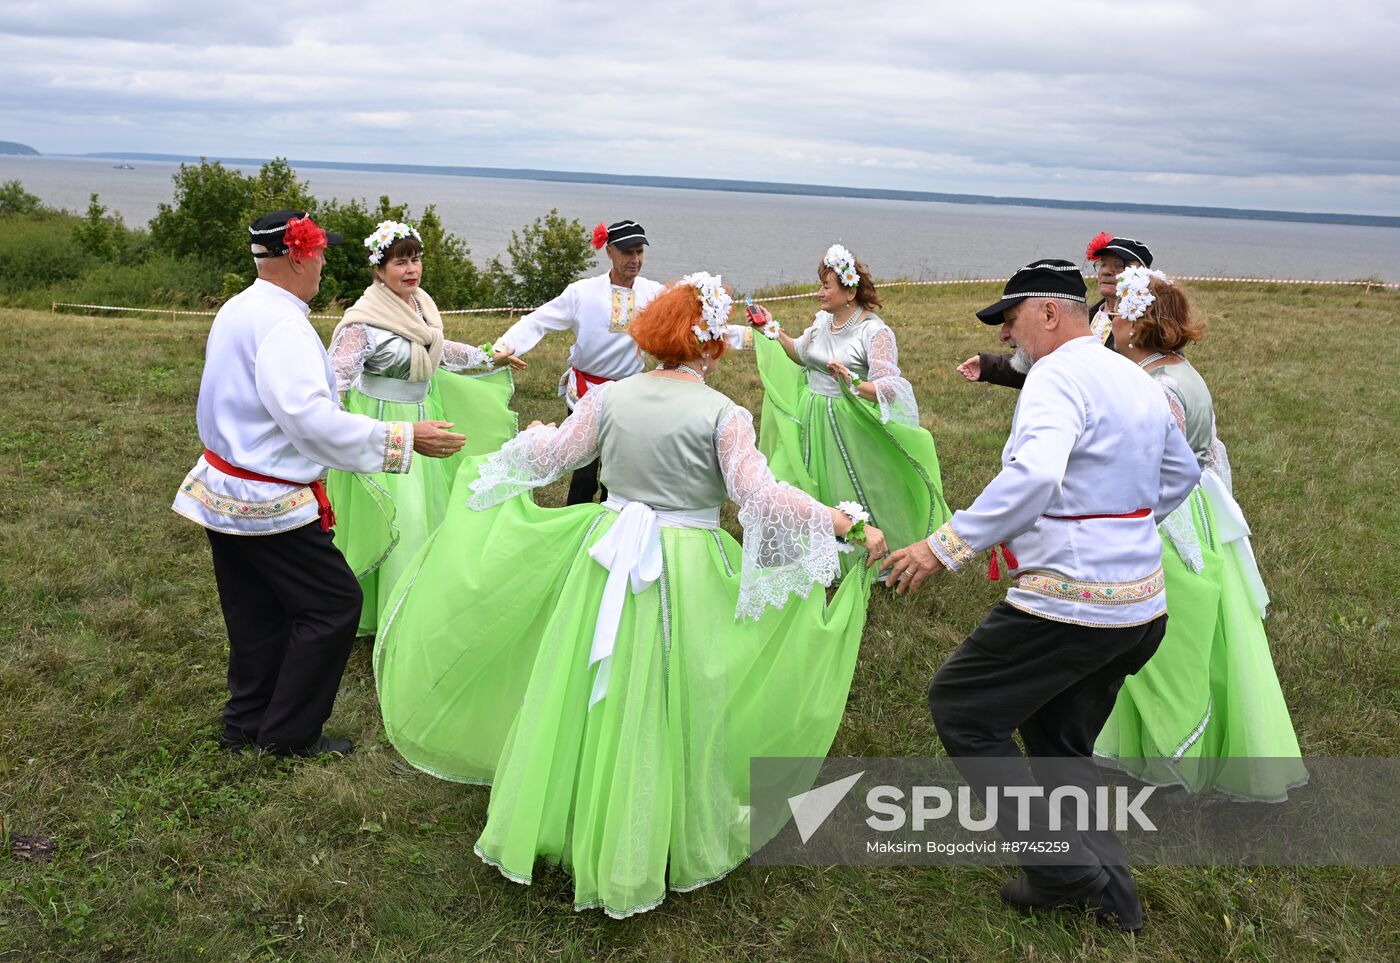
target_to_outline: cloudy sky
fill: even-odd
[[[404,0],[254,3],[157,2],[153,0],[5,0],[0,5],[0,63],[6,64],[0,139],[25,142],[48,154],[114,151],[512,167],[747,179],[1078,199],[1400,214],[1400,3],[1392,1],[1172,0],[1139,4],[1029,0],[988,2],[772,0],[595,4],[533,0],[444,3]]]

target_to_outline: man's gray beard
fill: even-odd
[[[1018,345],[1013,354],[1010,363],[1012,368],[1017,372],[1023,374],[1027,373],[1035,363],[1024,347]]]

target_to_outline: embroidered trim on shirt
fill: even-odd
[[[950,520],[926,539],[931,549],[949,570],[956,571],[976,557],[978,553],[953,530]]]
[[[629,324],[635,313],[635,290],[612,287],[611,292],[611,306],[609,328],[609,333],[625,333]]]
[[[187,475],[180,489],[180,493],[191,498],[210,511],[234,517],[264,519],[282,516],[315,501],[309,487],[298,488],[281,497],[265,501],[244,501],[215,493],[192,475]]]
[[[1051,573],[1035,571],[1021,574],[1017,578],[1017,588],[1052,598],[1098,605],[1128,605],[1148,600],[1164,592],[1164,573],[1160,567],[1145,579],[1123,582],[1091,582],[1062,578]]]
[[[410,422],[393,421],[386,423],[385,446],[383,472],[388,473],[407,473],[409,466],[412,433]]]

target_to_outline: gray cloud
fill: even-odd
[[[658,2],[628,11],[528,0],[508,5],[312,1],[278,9],[157,2],[22,2],[0,10],[0,60],[10,65],[0,136],[55,151],[121,150],[576,169],[1118,200],[1400,213],[1400,70],[1389,55],[1400,40],[1400,13],[1383,0],[1341,4],[1168,2],[1137,7],[1073,0],[1054,6],[1020,0],[991,5],[941,5],[895,0],[866,13],[848,3],[685,4]]]

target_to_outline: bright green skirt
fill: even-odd
[[[1160,785],[1180,785],[1194,793],[1214,790],[1246,800],[1274,801],[1286,798],[1288,790],[1307,781],[1292,723],[1272,662],[1263,623],[1243,579],[1233,548],[1214,542],[1211,506],[1198,486],[1187,499],[1203,554],[1204,567],[1198,574],[1183,562],[1173,544],[1164,538],[1163,558],[1168,610],[1166,634],[1155,655],[1141,671],[1126,678],[1109,719],[1095,744],[1095,755],[1145,781]]]
[[[576,909],[599,908],[619,918],[659,905],[668,890],[689,890],[721,878],[749,855],[749,765],[755,756],[825,756],[842,719],[871,587],[865,568],[852,569],[829,602],[821,586],[754,621],[735,622],[741,549],[723,530],[663,528],[664,575],[640,595],[627,593],[604,698],[589,709],[593,673],[588,664],[597,614],[608,572],[587,553],[618,517],[600,504],[540,509],[526,495],[479,513],[455,496],[443,524],[416,556],[399,585],[374,655],[384,725],[392,743],[412,765],[445,779],[492,785],[488,817],[475,851],[510,879],[529,884],[537,858],[565,867],[574,878]],[[476,458],[463,464],[456,486],[460,496],[478,469]]]
[[[845,500],[859,501],[871,514],[873,524],[882,530],[892,551],[926,538],[952,516],[942,494],[941,474],[934,440],[928,431],[895,422],[881,423],[879,406],[856,396],[844,384],[839,398],[815,394],[808,385],[806,369],[792,362],[778,342],[760,336],[754,340],[758,366],[764,389],[759,445],[776,477],[805,491],[829,506]],[[843,571],[855,558],[851,554],[843,557]]]
[[[357,635],[373,635],[379,631],[387,597],[410,559],[443,518],[458,468],[466,456],[494,451],[517,433],[517,417],[508,406],[515,390],[509,369],[504,368],[476,377],[437,370],[423,404],[381,401],[350,388],[345,398],[345,410],[386,421],[444,420],[455,423],[454,430],[468,436],[462,451],[446,459],[434,459],[415,454],[409,474],[329,472],[326,488],[336,515],[334,541],[359,580],[364,598]]]

